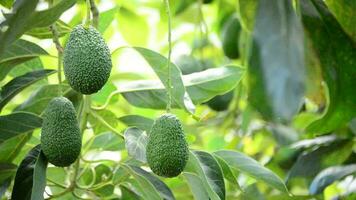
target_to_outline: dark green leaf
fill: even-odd
[[[203,185],[204,185],[203,182],[200,177],[192,173],[186,172],[183,173],[183,174],[185,178],[186,178],[189,185],[192,193],[193,193],[194,199],[199,200],[204,200],[209,199],[209,196]]]
[[[30,200],[31,198],[31,194],[33,183],[33,175],[36,162],[41,152],[41,149],[39,144],[32,149],[31,150],[22,161],[16,173],[16,175],[11,198],[12,199]]]
[[[5,141],[6,140],[24,133],[27,133],[33,130],[42,126],[42,119],[37,115],[31,113],[21,112],[16,112],[8,115],[0,116],[0,143]]]
[[[138,115],[128,115],[118,118],[118,119],[129,127],[136,127],[149,133],[150,130],[154,121],[153,119],[148,118]]]
[[[284,183],[277,175],[267,168],[264,167],[256,161],[246,155],[239,152],[226,150],[221,150],[213,153],[218,156],[228,163],[231,167],[235,168],[244,173],[254,178],[254,179],[263,181],[267,184],[281,191],[282,192],[288,193],[287,189]]]
[[[342,0],[327,0],[325,1],[329,8],[336,18],[347,34],[348,33],[353,39],[355,43],[356,41],[356,25],[355,27],[356,21],[356,1]]]
[[[25,74],[36,70],[40,70],[44,69],[44,67],[40,57],[36,57],[36,58],[29,60],[21,64],[17,65],[13,68],[11,70],[8,74],[8,76],[15,77],[20,76]],[[41,82],[47,83],[49,81],[45,80],[43,80],[38,83],[40,86]]]
[[[338,140],[328,145],[325,142],[324,146],[321,146],[310,151],[306,151],[301,154],[290,170],[286,179],[287,181],[294,177],[306,177],[310,178],[316,176],[318,172],[325,168],[336,164],[337,165],[342,163],[348,158],[352,151],[353,142],[346,139],[344,140]]]
[[[221,168],[225,179],[226,179],[231,183],[236,186],[239,190],[242,190],[233,171],[227,163],[221,158],[219,156],[213,155],[216,160],[219,164]]]
[[[33,13],[36,7],[39,0],[32,0],[30,1],[16,1],[16,8],[14,5],[13,13],[12,15],[8,17],[5,21],[0,24],[0,57],[2,57],[4,50],[8,48],[11,43],[15,41],[17,39],[26,31],[25,26],[29,21],[29,19]]]
[[[33,185],[31,195],[31,200],[43,200],[44,198],[44,194],[43,196],[45,189],[47,180],[46,177],[46,173],[48,162],[43,152],[41,152],[37,159],[33,172]]]
[[[42,79],[49,75],[54,73],[56,71],[54,70],[39,70],[31,72],[30,72],[24,75],[15,78],[10,81],[1,88],[0,97],[0,112],[2,109],[13,97],[24,89],[37,81]]]
[[[169,88],[168,83],[168,72],[167,59],[163,56],[155,52],[145,48],[135,47],[134,49],[142,55],[155,72],[160,79],[166,90],[171,89],[172,91],[171,96],[172,94],[172,101],[176,103],[180,107],[186,110],[191,113],[194,113],[195,107],[186,90],[182,79],[182,75],[178,67],[174,64],[170,62],[171,80],[171,87],[175,89]]]
[[[216,200],[225,199],[218,195],[224,195],[224,184],[221,184],[221,179],[223,182],[223,177],[220,166],[219,166],[214,158],[209,154],[205,155],[205,151],[201,157],[199,154],[197,156],[195,152],[190,152],[189,157],[189,159],[187,165],[184,170],[186,172],[191,172],[196,174],[200,178],[207,193],[211,200]],[[202,160],[204,156],[208,156],[206,160]]]
[[[189,95],[194,103],[195,104],[199,104],[207,101],[217,95],[226,93],[234,88],[239,82],[243,76],[243,69],[232,66],[228,66],[205,70],[205,71],[183,76],[184,84]],[[166,106],[167,99],[165,95],[165,91],[162,84],[158,81],[133,81],[119,88],[119,90],[128,102],[135,106],[147,108],[160,109],[164,109]],[[178,108],[180,106],[174,101],[172,107]]]
[[[10,178],[15,174],[17,167],[16,165],[8,163],[0,163],[0,184],[4,183],[6,180]]]
[[[35,91],[34,91],[28,99],[23,103],[16,107],[15,111],[24,111],[34,113],[39,115],[43,112],[50,100],[59,95],[59,92],[61,89],[65,97],[67,93],[69,93],[71,89],[68,85],[64,85],[62,84],[60,88],[59,85],[44,85],[40,87]]]
[[[249,62],[249,102],[266,118],[281,122],[290,121],[298,111],[300,107],[304,93],[305,84],[304,83],[305,76],[304,55],[304,45],[303,30],[300,22],[293,8],[292,0],[278,1],[280,0],[260,0],[257,11],[255,25],[253,35],[253,42],[252,53]]]
[[[162,199],[169,200],[175,200],[175,198],[172,192],[169,188],[165,183],[155,176],[138,167],[132,165],[128,166],[137,173],[141,175],[147,179],[156,189],[160,194],[162,198]]]
[[[10,71],[17,65],[42,55],[49,55],[46,51],[36,44],[25,40],[20,39],[11,44],[6,50],[0,58],[0,80],[3,80]]]
[[[303,0],[301,2],[302,20],[313,43],[314,49],[319,58],[323,74],[323,77],[327,84],[329,93],[329,105],[327,110],[322,118],[314,122],[307,127],[307,132],[322,134],[332,131],[344,125],[354,117],[356,113],[356,109],[349,109],[356,107],[356,94],[354,90],[356,83],[354,79],[356,72],[355,64],[356,62],[356,47],[353,41],[346,34],[333,16],[328,10],[326,6],[322,1],[316,0],[309,1]]]
[[[352,165],[340,166],[330,167],[322,171],[315,177],[310,186],[309,190],[312,195],[318,194],[322,192],[327,186],[331,184],[335,181],[340,179],[348,175],[352,174],[356,172],[356,163]]]
[[[125,144],[129,155],[134,158],[145,163],[147,162],[146,155],[146,148],[148,140],[148,138],[145,132],[139,129],[134,127],[129,127],[131,128],[126,129],[124,134],[125,138]]]

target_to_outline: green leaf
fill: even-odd
[[[217,200],[224,199],[223,196],[225,196],[225,188],[224,184],[221,184],[221,180],[224,181],[220,166],[218,165],[216,160],[209,154],[204,152],[201,156],[199,153],[191,152],[190,151],[189,158],[187,165],[184,170],[186,172],[192,172],[198,175],[198,176],[201,180],[203,184],[203,186],[207,192],[211,200]],[[205,156],[204,158],[202,157]],[[207,160],[202,160],[205,159]]]
[[[344,125],[352,119],[356,114],[356,109],[349,109],[356,107],[356,93],[354,92],[355,84],[353,76],[356,72],[356,68],[354,66],[356,62],[356,48],[353,41],[346,34],[333,16],[328,10],[326,6],[323,2],[318,0],[308,1],[302,0],[301,5],[302,19],[309,36],[312,40],[314,49],[319,58],[325,82],[327,83],[329,96],[329,105],[325,114],[318,120],[314,122],[307,127],[306,131],[311,133],[324,134],[332,131]]]
[[[160,200],[163,198],[161,198],[159,193],[149,180],[148,180],[142,175],[133,170],[132,168],[127,165],[123,165],[124,168],[134,177],[134,181],[138,183],[139,187],[137,189],[140,191],[141,195],[144,199],[156,200]]]
[[[89,115],[89,121],[93,128],[95,134],[99,134],[103,132],[112,131],[111,129],[112,128],[115,129],[118,124],[117,120],[116,119],[116,115],[112,112],[109,110],[102,110],[98,111],[92,111],[91,114],[93,115]],[[110,129],[108,126],[112,127]],[[100,119],[100,120],[98,119],[99,117]]]
[[[192,173],[187,172],[183,172],[183,175],[186,179],[190,188],[191,192],[193,193],[194,199],[199,200],[204,200],[209,199],[209,196],[205,189],[203,185],[203,181],[196,175]]]
[[[31,200],[43,200],[44,198],[44,194],[43,196],[45,189],[47,180],[46,179],[46,173],[48,162],[45,156],[42,151],[41,152],[38,157],[33,171],[33,185],[31,195]]]
[[[3,0],[0,2],[0,6],[1,5],[9,9],[11,8],[14,1],[15,0]]]
[[[123,182],[124,181],[128,179],[130,175],[126,169],[125,171],[125,168],[121,166],[117,168],[114,173],[112,180],[113,184],[117,185],[118,184],[122,184]]]
[[[134,127],[129,127],[131,128],[126,129],[124,133],[125,139],[125,143],[129,156],[130,156],[142,162],[147,163],[146,154],[146,148],[148,140],[148,137],[145,132],[139,129]]]
[[[172,101],[176,103],[179,107],[183,108],[190,113],[193,114],[195,110],[195,107],[186,90],[182,79],[180,69],[174,64],[170,62],[171,74],[171,85],[172,89],[168,87],[168,78],[167,59],[163,56],[155,52],[148,49],[137,47],[133,48],[142,55],[155,72],[160,79],[163,85],[165,86],[166,90],[171,89],[172,91],[171,96],[172,94]]]
[[[15,111],[22,111],[29,112],[40,115],[45,109],[50,100],[51,100],[59,95],[59,91],[62,90],[65,97],[69,93],[71,89],[68,85],[64,85],[62,84],[61,86],[57,85],[44,85],[40,87],[35,91],[31,94],[31,95],[26,101],[15,108]]]
[[[7,180],[7,179],[12,177],[15,174],[17,167],[16,165],[9,163],[0,163],[0,184],[1,184]]]
[[[110,25],[114,19],[115,16],[119,10],[118,8],[113,8],[111,9],[100,13],[98,28],[99,31],[102,35],[105,31]]]
[[[14,185],[12,191],[11,199],[31,200],[31,194],[33,183],[33,175],[36,162],[41,152],[41,150],[40,145],[38,145],[33,148],[30,151],[22,161],[19,166],[16,173]]]
[[[114,192],[115,187],[113,186],[115,185],[110,184],[106,184],[104,185],[103,185],[99,187],[94,189],[93,192],[100,197],[107,197],[111,196]]]
[[[37,115],[31,113],[21,112],[16,112],[8,115],[0,116],[0,143],[11,138],[27,132],[33,131],[33,130],[42,126],[42,119]]]
[[[77,0],[62,0],[57,3],[51,7],[45,10],[34,12],[28,22],[26,23],[27,25],[26,29],[28,30],[32,28],[39,27],[47,27],[51,25],[59,19],[59,18],[62,14],[64,12],[70,8],[75,4]]]
[[[0,112],[4,106],[17,94],[27,87],[36,82],[55,72],[55,70],[38,70],[36,71],[30,72],[23,75],[15,78],[10,81],[1,88],[0,97]]]
[[[4,181],[5,182],[0,183],[0,198],[2,198],[5,193],[7,189],[10,185],[12,180],[12,178],[9,178]]]
[[[111,132],[105,132],[98,135],[96,135],[93,141],[90,146],[90,149],[97,149],[107,151],[119,151],[124,149],[124,144],[123,139],[116,134]]]
[[[342,0],[326,0],[325,2],[330,10],[336,18],[342,27],[348,35],[352,38],[355,43],[356,41],[356,25],[355,27],[356,21],[356,1]]]
[[[213,155],[216,160],[219,164],[221,168],[225,179],[226,179],[235,186],[241,191],[242,189],[239,184],[235,175],[233,171],[227,163],[221,158],[219,156]]]
[[[199,104],[207,101],[217,95],[223,94],[233,89],[240,81],[244,75],[244,71],[242,68],[230,66],[229,66],[210,69],[204,71],[183,76],[184,84],[189,95],[194,103],[195,104]],[[165,109],[167,100],[165,93],[166,93],[162,84],[158,81],[133,81],[120,87],[119,90],[126,100],[133,105],[139,107],[157,109]],[[172,107],[176,108],[180,105],[174,101]]]
[[[121,185],[119,186],[122,194],[122,199],[129,200],[141,200],[142,198],[135,192],[128,187],[125,186],[125,185]]]
[[[315,177],[310,186],[309,190],[312,195],[318,194],[322,192],[327,186],[331,184],[335,181],[340,179],[346,176],[351,174],[356,173],[356,164],[351,164],[353,165],[337,166],[327,168],[322,171]]]
[[[258,0],[238,0],[238,12],[240,20],[240,22],[244,29],[250,31],[248,32],[252,32],[254,27],[255,17],[256,11],[258,4]]]
[[[119,118],[118,119],[123,123],[129,127],[136,127],[149,133],[151,128],[154,121],[153,119],[148,118],[138,115],[127,115]]]
[[[18,155],[23,147],[28,141],[32,136],[32,134],[31,133],[27,133],[25,134],[21,134],[17,136],[12,138],[5,141],[0,144],[0,162],[12,162]]]
[[[307,150],[300,155],[291,168],[286,179],[288,181],[295,177],[305,177],[310,178],[316,176],[318,172],[327,167],[334,165],[338,165],[343,163],[350,155],[352,151],[353,142],[347,139],[339,140],[334,141],[330,145],[328,141],[318,147],[314,147],[313,146],[311,150]]]
[[[257,180],[258,180],[262,181],[271,186],[281,191],[281,192],[288,193],[288,191],[284,183],[277,175],[267,168],[266,168],[253,159],[242,153],[234,151],[225,150],[221,150],[221,151],[214,152],[214,154],[220,157],[232,167],[237,169],[243,173],[245,173],[250,176]]]
[[[147,179],[156,189],[159,192],[162,199],[169,200],[175,200],[175,198],[172,192],[169,188],[165,183],[155,176],[148,172],[147,172],[139,167],[133,166],[134,165],[129,165],[129,167],[137,173],[141,175]]]
[[[22,63],[42,55],[48,55],[48,53],[42,48],[36,44],[25,40],[19,39],[13,43],[8,47],[4,53],[0,58],[0,80],[3,80],[10,71],[16,66]]]
[[[251,56],[249,62],[249,102],[267,119],[282,122],[287,122],[291,120],[298,111],[300,107],[304,93],[305,85],[304,46],[303,29],[298,17],[294,11],[291,0],[282,1],[276,0],[260,0],[257,11],[255,25],[253,35],[253,44]]]
[[[8,48],[11,43],[15,41],[17,39],[26,31],[25,26],[29,21],[30,16],[32,15],[36,7],[39,0],[33,0],[31,1],[17,1],[16,4],[13,9],[13,14],[6,19],[5,21],[0,24],[0,56],[1,58],[4,51],[4,50]]]
[[[141,14],[137,14],[134,12],[124,7],[121,7],[118,13],[118,21],[117,19],[119,29],[121,34],[128,43],[133,46],[147,46],[147,44],[149,33],[149,27],[146,16]],[[131,23],[134,22],[136,23]]]
[[[25,33],[27,35],[41,39],[49,39],[53,38],[53,34],[49,27],[39,27],[37,28],[33,28]],[[59,20],[55,22],[59,37],[62,37],[71,32],[72,28],[67,24],[64,22],[60,20]]]

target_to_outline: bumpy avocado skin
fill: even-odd
[[[223,111],[228,109],[229,105],[233,98],[233,91],[231,91],[225,94],[216,96],[207,102],[207,105],[212,109],[219,112],[219,111]]]
[[[239,58],[240,54],[239,53],[239,44],[238,44],[240,32],[241,32],[241,26],[239,21],[236,15],[232,15],[225,23],[223,27],[222,34],[222,44],[223,50],[225,55],[230,58],[233,59]]]
[[[184,169],[186,165],[188,158],[189,151],[187,141],[186,143],[185,137],[182,126],[179,120],[175,115],[171,114],[164,114],[157,119],[156,119],[151,129],[147,146],[146,153],[148,164],[152,171],[156,174],[160,176],[167,177],[174,177],[179,175]]]
[[[104,40],[98,31],[90,26],[87,30],[81,25],[76,25],[70,35],[70,37],[64,51],[64,73],[71,87],[75,90],[83,94],[91,94],[95,93],[101,89],[107,81],[110,75],[112,64],[110,52]]]
[[[81,139],[80,131],[77,120],[75,110],[73,105],[67,98],[63,97],[56,97],[50,101],[43,115],[43,120],[41,136],[41,147],[43,152],[47,158],[49,162],[56,166],[63,167],[68,166],[74,162],[78,157],[80,153],[82,144]]]

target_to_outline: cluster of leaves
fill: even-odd
[[[98,29],[111,46],[114,66],[111,78],[101,91],[92,96],[92,103],[79,162],[68,168],[48,167],[39,145],[39,136],[42,123],[41,115],[50,100],[58,95],[60,90],[70,99],[78,111],[83,101],[82,96],[70,88],[66,81],[58,85],[55,77],[57,57],[52,55],[51,48],[43,49],[39,44],[53,39],[51,25],[56,24],[61,43],[65,44],[72,27],[80,23],[86,10],[84,1],[68,0],[54,0],[48,9],[37,11],[36,6],[46,4],[42,1],[4,0],[0,5],[12,11],[4,14],[4,19],[0,26],[0,196],[10,196],[14,199],[43,199],[43,192],[46,187],[46,197],[56,199],[214,199],[321,199],[336,196],[350,199],[354,197],[356,179],[352,176],[356,171],[354,146],[356,130],[356,95],[354,91],[356,72],[356,32],[355,27],[356,4],[346,0],[297,0],[217,0],[207,5],[202,1],[170,1],[173,17],[173,30],[180,30],[182,25],[192,25],[202,30],[199,35],[191,31],[182,33],[174,32],[173,45],[178,46],[182,43],[192,44],[192,56],[211,62],[214,67],[197,73],[182,75],[178,65],[170,62],[172,83],[173,111],[182,120],[191,149],[187,166],[182,175],[174,179],[160,179],[148,170],[145,152],[149,131],[154,119],[166,108],[168,81],[167,59],[156,51],[166,53],[167,16],[161,0],[143,1],[119,1],[110,9],[99,13]],[[222,48],[213,40],[220,36],[222,27],[228,16],[236,13],[243,28],[239,40],[241,58],[233,60],[224,57]],[[213,112],[204,103],[216,96],[234,91],[234,96],[229,109],[223,112]],[[144,60],[154,74],[121,71],[127,57],[134,60]],[[148,16],[141,13],[142,9],[157,11],[161,20],[153,23]],[[72,9],[73,17],[66,21],[59,19],[67,9]],[[118,33],[125,43],[119,45],[116,39]],[[147,47],[121,47],[126,45]],[[149,29],[154,25],[155,33]]]

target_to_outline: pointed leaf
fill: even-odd
[[[26,133],[31,131],[42,126],[42,118],[36,115],[31,113],[21,112],[16,112],[8,115],[0,116],[0,143],[6,140],[24,133]]]
[[[300,21],[293,8],[292,0],[287,0],[283,1],[277,0],[260,0],[257,10],[254,30],[253,35],[253,44],[251,56],[249,62],[249,99],[251,103],[265,118],[276,121],[283,122],[290,121],[298,111],[300,107],[304,93],[305,82],[304,47],[303,30]]]
[[[124,133],[125,139],[125,144],[129,155],[134,158],[140,161],[145,163],[147,162],[146,155],[146,148],[148,140],[148,137],[145,132],[137,128],[133,127],[126,129]]]
[[[194,199],[199,200],[204,200],[209,199],[209,196],[204,187],[203,184],[202,180],[196,175],[192,173],[186,172],[183,173],[183,174],[187,181],[192,193],[193,193]]]
[[[243,173],[245,173],[250,176],[257,180],[260,180],[273,187],[281,191],[282,192],[288,193],[287,189],[284,183],[277,175],[267,168],[263,167],[263,166],[253,159],[242,153],[234,151],[226,150],[221,150],[213,153],[218,156],[228,163],[230,166],[237,169]]]
[[[33,185],[31,195],[31,200],[43,200],[44,198],[44,193],[46,185],[46,173],[48,162],[43,152],[41,152],[36,161],[33,173]]]
[[[39,70],[31,72],[25,74],[21,76],[19,76],[13,79],[3,86],[1,91],[0,94],[0,112],[4,106],[16,95],[24,89],[37,81],[42,79],[49,75],[54,73],[56,71],[54,70]]]

